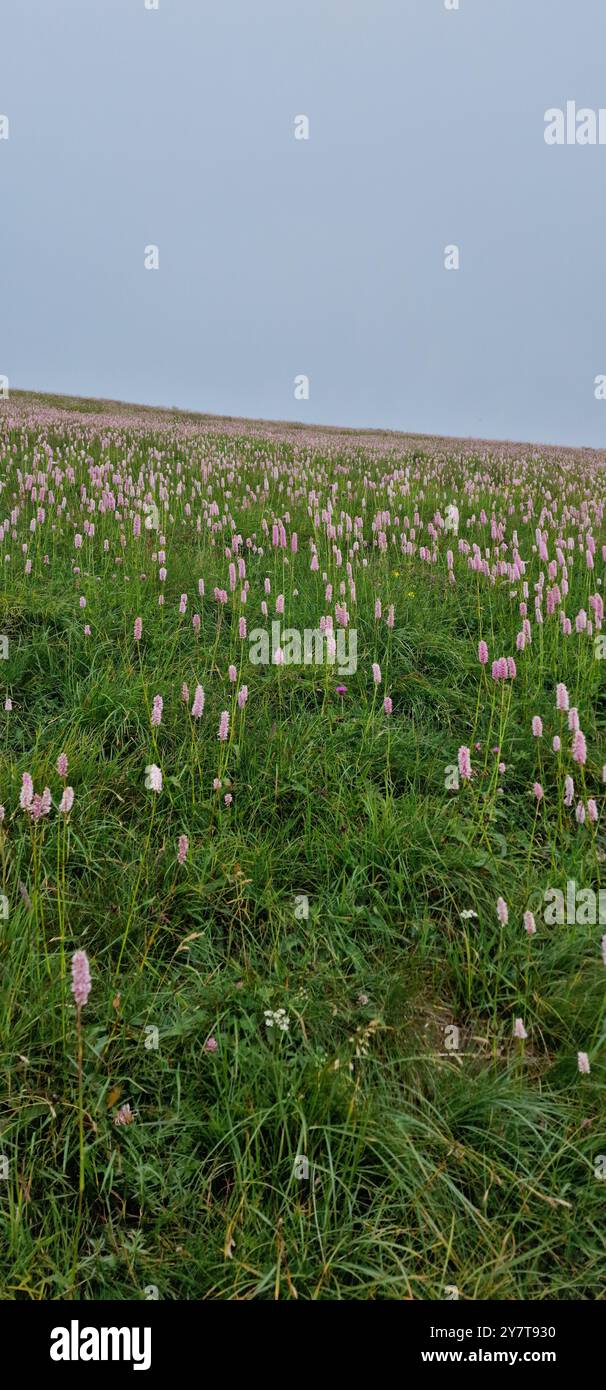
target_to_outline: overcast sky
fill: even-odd
[[[445,0],[161,0],[154,11],[142,0],[0,0],[0,113],[9,119],[9,139],[0,140],[0,370],[14,387],[97,396],[246,416],[560,443],[606,445],[606,400],[595,399],[595,377],[606,373],[606,146],[547,146],[544,115],[549,108],[606,106],[606,0],[459,0],[459,10],[445,10]],[[445,246],[460,247],[460,269],[445,270]],[[159,269],[145,269],[145,246],[159,247]],[[295,116],[309,119],[309,140],[295,139]],[[309,377],[309,399],[295,399],[295,377]]]

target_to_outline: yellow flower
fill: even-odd
[[[395,577],[400,577],[400,572],[397,570],[393,570],[392,572],[392,576]]]

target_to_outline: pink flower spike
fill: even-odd
[[[142,620],[140,616],[135,619],[133,632],[134,634],[134,639],[137,643],[141,640],[142,632]]]
[[[59,813],[68,815],[71,812],[74,801],[74,789],[69,786],[65,786],[59,807]]]
[[[509,919],[508,914],[508,908],[505,901],[501,896],[497,900],[496,911],[498,920],[501,925],[506,925]]]
[[[514,1026],[514,1037],[521,1040],[526,1040],[528,1036],[522,1019],[518,1017],[515,1019]]]
[[[537,930],[534,915],[529,911],[525,911],[523,919],[524,927],[528,935],[531,936],[535,934]]]
[[[197,685],[195,691],[194,699],[191,712],[194,719],[200,719],[203,712],[205,698],[203,689],[201,685]]]
[[[22,773],[22,787],[20,795],[20,808],[29,810],[32,803],[34,792],[32,779],[30,773]]]
[[[470,749],[465,746],[461,746],[458,751],[458,767],[460,775],[464,780],[470,780],[472,775]]]
[[[572,744],[572,757],[575,762],[581,765],[585,765],[587,760],[587,753],[585,737],[579,727],[574,734]]]
[[[532,720],[532,732],[533,736],[538,738],[542,737],[543,731],[543,726],[541,718],[537,715],[535,715]]]
[[[91,988],[91,979],[88,959],[85,950],[78,950],[73,954],[71,963],[72,977],[72,984],[71,988],[76,1004],[79,1009],[87,1003]]]
[[[569,697],[567,687],[562,683],[558,683],[556,689],[556,708],[560,711],[569,711]]]
[[[590,1074],[590,1065],[588,1055],[586,1052],[579,1051],[577,1055],[578,1072],[582,1074]]]
[[[178,844],[178,864],[182,866],[186,859],[189,848],[189,842],[188,838],[184,833],[179,837]]]
[[[210,1036],[205,1042],[204,1047],[204,1051],[210,1053],[215,1053],[218,1049],[218,1044],[214,1036]]]
[[[58,774],[62,779],[66,778],[68,770],[68,759],[66,753],[59,754],[57,761],[57,770]]]

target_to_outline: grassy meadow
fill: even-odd
[[[101,1299],[594,1300],[606,1297],[606,941],[604,802],[606,768],[605,457],[596,453],[223,421],[119,405],[19,395],[0,403],[0,766],[2,910],[0,921],[0,1299]],[[324,629],[323,661],[252,660],[251,632]],[[72,990],[72,955],[86,952],[92,987],[80,1006]],[[329,639],[356,633],[357,661],[341,674]],[[546,905],[573,883],[576,909],[561,922]]]

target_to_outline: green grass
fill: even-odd
[[[492,546],[478,514],[494,511],[528,563],[529,618],[541,565],[531,546],[547,488],[552,493],[550,533],[577,536],[583,498],[597,549],[593,575],[575,552],[565,609],[572,622],[603,574],[605,474],[591,459],[547,452],[524,466],[510,446],[488,459],[393,441],[358,448],[351,438],[266,438],[156,418],[49,416],[23,399],[0,419],[3,458],[0,521],[17,505],[16,538],[4,535],[0,624],[10,649],[0,675],[15,708],[0,715],[1,864],[9,917],[1,922],[1,1152],[9,1175],[0,1183],[1,1299],[143,1299],[152,1285],[163,1299],[442,1299],[453,1283],[464,1299],[599,1299],[605,1297],[604,1199],[595,1163],[606,1151],[604,982],[600,924],[545,925],[541,905],[546,887],[599,887],[605,848],[602,824],[581,827],[564,807],[552,735],[571,741],[555,704],[555,682],[565,680],[588,741],[584,794],[600,798],[605,751],[603,666],[586,635],[562,637],[557,612],[533,629],[533,646],[521,654],[501,743],[506,775],[495,778],[500,692],[477,664],[477,641],[486,638],[492,657],[515,652],[520,584],[477,578],[451,538],[440,538],[437,564],[374,545],[373,516],[420,513],[425,525],[456,496],[463,538]],[[258,627],[265,575],[286,598],[286,625],[315,627],[326,605],[322,570],[338,592],[348,556],[339,569],[325,531],[308,513],[308,490],[317,489],[320,511],[338,482],[335,510],[362,517],[367,566],[354,556],[356,604],[346,599],[358,640],[358,668],[340,698],[334,669],[251,666],[236,629],[241,614]],[[74,532],[83,532],[80,485],[98,500],[91,460],[139,486],[139,505],[162,471],[171,497],[163,517],[168,580],[158,582],[158,533],[134,535],[126,498],[123,548],[114,511],[93,514],[95,538],[74,551]],[[231,592],[220,618],[212,589],[227,588],[229,525],[196,531],[211,483],[222,516],[265,548],[264,557],[244,549],[251,591],[245,608]],[[94,987],[83,1011],[85,1184],[79,1196],[79,1120],[75,1012],[69,988],[69,959],[77,947],[89,955]],[[45,467],[42,440],[75,478],[47,479],[46,520],[30,533],[36,509],[22,478]],[[23,771],[54,795],[52,813],[34,828],[18,803]],[[447,791],[444,774],[461,745],[471,745],[475,782]],[[271,523],[288,512],[300,543],[297,556],[271,550]],[[55,760],[65,750],[76,802],[66,827]],[[182,682],[205,689],[205,712],[196,727],[179,696]],[[291,1025],[283,1035],[264,1027],[264,1010],[284,1007]],[[375,598],[395,606],[395,628],[374,619]],[[162,766],[163,792],[145,789],[145,766]],[[162,724],[152,731],[149,710],[157,692],[165,699]],[[216,738],[222,709],[232,713],[229,744]],[[530,941],[521,923],[525,909],[535,911],[538,934]],[[231,807],[211,787],[216,776],[230,780]],[[531,716],[544,719],[540,769]],[[135,1122],[116,1127],[115,1112],[128,1101]],[[240,683],[250,687],[244,716],[233,705]],[[459,1027],[459,1053],[447,1050],[445,1029]],[[513,1040],[513,1018],[523,1017],[529,1040]],[[310,572],[310,537],[318,544],[320,573]],[[497,897],[509,904],[509,925],[496,921]],[[179,835],[190,838],[186,863],[176,863]],[[532,783],[544,784],[545,804],[536,814]],[[448,584],[445,554],[453,548],[456,585]],[[591,1075],[577,1072],[578,1050],[590,1055]],[[377,697],[371,662],[380,662],[383,680]],[[132,640],[135,616],[144,620],[141,644]],[[381,710],[387,691],[395,706],[391,720]],[[238,686],[227,682],[229,661],[238,667]],[[33,569],[24,575],[24,541]]]

